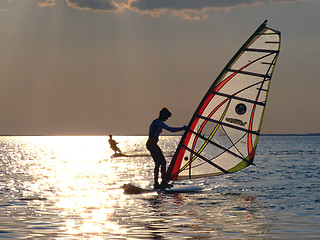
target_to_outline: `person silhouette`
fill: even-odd
[[[118,144],[113,138],[112,140],[112,136],[110,133],[109,138],[109,140],[108,140],[110,147],[115,153],[115,154],[119,153],[117,154],[122,154],[122,153],[118,146],[116,145]]]
[[[164,123],[172,115],[167,108],[163,108],[159,113],[159,117],[152,122],[149,129],[149,137],[147,141],[146,146],[150,153],[155,163],[154,174],[154,188],[162,188],[171,187],[171,186],[166,179],[166,161],[164,156],[161,150],[157,144],[159,140],[159,136],[163,129],[167,130],[171,132],[176,132],[186,130],[187,126],[179,127],[170,127]],[[160,185],[158,181],[159,175],[159,171],[161,168],[161,175],[162,181]]]

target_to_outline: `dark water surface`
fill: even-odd
[[[108,137],[0,137],[0,238],[7,239],[320,239],[320,136],[261,136],[255,160],[256,165],[233,174],[223,176],[179,182],[176,184],[202,186],[203,190],[195,193],[167,194],[152,193],[137,195],[124,195],[120,185],[130,182],[143,187],[151,187],[153,179],[153,163],[145,147],[146,137],[115,137],[114,138],[125,153],[134,157],[120,158],[111,158],[112,153],[108,146]],[[161,146],[170,161],[180,137],[161,137]]]

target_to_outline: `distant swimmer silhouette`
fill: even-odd
[[[170,185],[169,185],[167,180],[166,179],[166,161],[164,156],[161,150],[157,144],[159,139],[158,138],[162,131],[162,129],[165,129],[171,132],[176,132],[184,130],[186,130],[186,126],[180,127],[170,127],[164,123],[172,114],[170,112],[167,108],[163,108],[159,113],[159,117],[152,122],[149,129],[149,138],[146,144],[147,148],[150,152],[153,159],[155,163],[154,174],[154,188],[164,188],[172,186]],[[161,175],[162,181],[160,185],[158,181],[159,175],[159,170],[161,167]]]
[[[112,140],[112,136],[110,133],[109,138],[109,140],[108,140],[110,147],[115,153],[116,154],[122,154],[122,153],[118,146],[116,145],[118,144],[113,138]]]

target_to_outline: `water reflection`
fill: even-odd
[[[214,239],[223,236],[227,236],[231,237],[237,234],[237,239],[246,239],[251,235],[256,237],[263,234],[265,229],[262,218],[255,213],[260,209],[254,201],[251,197],[240,195],[235,195],[209,194],[203,193],[201,194],[182,194],[160,195],[143,198],[144,202],[134,201],[133,205],[127,206],[127,212],[121,212],[122,216],[131,220],[126,225],[136,226],[129,228],[127,235],[131,237],[148,237],[157,238],[161,237],[171,239],[177,239],[177,235],[181,239],[185,238],[208,239]],[[146,207],[142,212],[137,211],[137,204]]]
[[[58,238],[127,239],[198,239],[229,238],[246,239],[251,236],[257,237],[263,236],[267,228],[265,223],[264,214],[254,196],[239,194],[217,193],[213,182],[205,182],[211,180],[198,180],[189,184],[202,184],[205,190],[199,193],[185,194],[163,194],[151,193],[133,196],[124,194],[120,186],[125,183],[131,182],[143,187],[150,187],[152,182],[153,163],[149,157],[138,157],[114,159],[109,157],[114,153],[108,147],[107,137],[22,137],[20,138],[1,138],[1,155],[3,164],[2,173],[1,197],[3,201],[0,217],[3,223],[0,228],[0,234],[15,238]],[[146,155],[145,142],[145,137],[116,137],[123,152],[138,155]],[[163,146],[167,154],[172,154],[177,143],[177,137],[168,137]],[[227,178],[220,186],[229,184]],[[4,184],[4,179],[9,180]]]
[[[119,187],[121,183],[121,173],[134,173],[138,170],[134,166],[123,161],[111,160],[109,157],[111,152],[107,147],[107,142],[99,137],[90,137],[90,141],[84,138],[74,137],[49,137],[43,141],[41,137],[41,152],[45,153],[38,165],[33,165],[30,169],[30,174],[37,178],[37,183],[32,185],[31,191],[45,194],[47,198],[54,202],[60,216],[66,219],[66,223],[61,229],[65,234],[73,236],[98,236],[103,233],[117,232],[123,234],[117,221],[113,220],[114,206],[125,207],[124,197],[122,191]],[[140,180],[133,176],[132,180]]]

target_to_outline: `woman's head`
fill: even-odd
[[[164,107],[160,112],[159,115],[159,119],[163,121],[167,120],[170,116],[171,117],[172,114],[171,113],[168,109]]]

